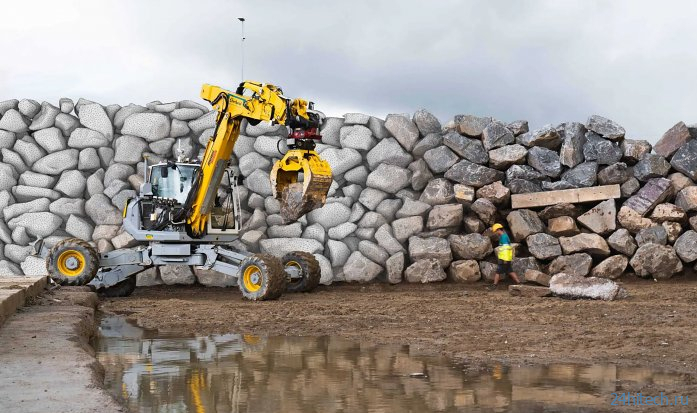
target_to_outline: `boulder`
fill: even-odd
[[[134,136],[125,135],[116,139],[115,143],[116,147],[114,158],[114,162],[133,165],[136,164],[142,160],[142,152],[144,152],[149,145],[142,139]]]
[[[613,281],[605,278],[591,277],[586,277],[572,274],[560,273],[553,276],[550,281],[550,289],[553,294],[559,297],[576,299],[581,298],[596,299],[608,301],[628,297],[626,290]]]
[[[493,121],[487,125],[482,132],[482,142],[485,149],[490,150],[514,143],[516,140],[511,131],[506,128],[506,125],[499,121]]]
[[[576,205],[568,203],[559,203],[545,208],[538,214],[541,219],[546,220],[562,216],[578,217],[582,211],[580,207]]]
[[[467,214],[463,219],[463,223],[464,229],[466,233],[480,233],[485,230],[485,226],[483,222],[474,214]]]
[[[75,149],[68,149],[52,153],[51,153],[43,157],[34,163],[32,170],[38,173],[50,175],[58,175],[64,171],[70,169],[76,169],[78,162],[79,151]]]
[[[592,270],[590,275],[593,277],[597,277],[611,279],[617,279],[623,274],[630,260],[625,255],[615,255],[607,258],[601,262],[595,267]]]
[[[595,161],[601,165],[611,165],[617,162],[619,162],[622,157],[622,151],[618,144],[609,140],[607,140],[592,132],[588,132],[586,135],[586,142],[583,149],[585,161]]]
[[[492,202],[487,199],[480,198],[474,201],[470,208],[484,224],[488,225],[492,225],[496,220],[498,209]]]
[[[593,115],[589,117],[586,125],[587,129],[609,140],[616,141],[624,138],[625,133],[625,129],[618,124],[611,120],[598,115]]]
[[[671,278],[673,274],[683,271],[683,264],[672,247],[664,245],[658,245],[649,243],[639,247],[633,257],[631,258],[630,263],[636,274],[641,277],[647,277],[652,276],[655,280]]]
[[[675,204],[682,209],[687,212],[697,211],[697,186],[690,186],[683,189],[678,193],[676,197]]]
[[[671,193],[672,188],[670,180],[665,178],[653,178],[648,181],[637,193],[624,202],[624,206],[628,207],[636,211],[639,215],[644,216],[650,212],[654,207],[665,200]]]
[[[659,155],[653,154],[647,154],[633,167],[633,174],[640,182],[645,182],[653,178],[665,177],[668,173],[671,165],[667,162],[665,158]]]
[[[640,182],[634,177],[632,177],[621,185],[620,189],[622,198],[629,198],[639,190],[641,186]]]
[[[651,219],[656,222],[660,223],[667,222],[683,222],[687,220],[687,215],[683,209],[675,205],[668,203],[661,203],[656,206],[653,211],[651,215]]]
[[[131,135],[143,138],[148,142],[153,142],[168,137],[171,123],[168,117],[161,113],[134,113],[125,118],[121,133],[124,135]],[[195,131],[197,134],[208,128],[208,127]],[[214,127],[214,124],[209,127]]]
[[[544,233],[530,234],[526,239],[526,244],[531,255],[538,259],[545,260],[553,258],[562,255],[562,250],[559,241],[554,236]]]
[[[134,246],[138,245],[138,241],[136,241],[128,232],[124,231],[119,234],[111,239],[111,243],[113,244],[113,247],[117,249],[134,247]]]
[[[389,137],[390,135],[389,131],[385,127],[385,121],[381,119],[371,116],[368,122],[368,127],[373,135],[379,140],[381,140]]]
[[[369,174],[366,182],[367,186],[383,191],[390,194],[394,194],[400,190],[406,187],[410,184],[411,174],[409,170],[397,166],[386,164],[380,164],[374,171]]]
[[[80,122],[83,126],[96,131],[100,133],[110,141],[113,139],[113,125],[107,114],[102,106],[96,103],[92,103],[83,105],[79,109],[78,115]],[[128,134],[128,132],[121,132],[124,134]]]
[[[443,178],[438,178],[429,182],[420,197],[420,201],[433,206],[433,205],[446,204],[453,201],[455,197],[453,185],[451,182]]]
[[[355,250],[349,257],[343,267],[343,271],[346,282],[369,282],[374,280],[379,274],[383,272],[383,268],[379,265],[365,257],[361,252]]]
[[[411,186],[415,191],[419,191],[424,189],[427,185],[434,177],[426,162],[422,159],[419,159],[409,164],[408,169],[412,172],[411,179]]]
[[[557,237],[564,236],[569,237],[578,234],[580,231],[577,226],[575,221],[572,217],[568,216],[563,216],[559,217],[556,217],[548,220],[547,228],[550,235]]]
[[[40,198],[47,198],[52,201],[56,200],[60,197],[60,193],[56,191],[46,188],[33,187],[21,185],[16,186],[12,187],[12,194],[16,200],[16,201],[20,203],[27,202]]]
[[[481,260],[485,258],[493,252],[493,248],[490,238],[477,233],[463,235],[453,234],[447,237],[453,254],[456,259],[465,260]]]
[[[321,155],[323,159],[329,163],[332,170],[332,174],[335,176],[340,176],[361,164],[362,160],[361,154],[354,149],[348,148],[341,149],[337,148],[330,148],[323,151]],[[254,153],[256,155],[261,156],[261,155]],[[245,156],[251,156],[251,154]]]
[[[597,234],[607,235],[608,234],[616,229],[616,220],[617,212],[614,199],[610,199],[600,203],[588,211],[577,218],[578,222]]]
[[[680,191],[686,187],[695,185],[695,182],[691,179],[679,172],[675,172],[667,176],[671,180],[672,194],[673,196],[678,194]]]
[[[394,237],[390,224],[383,224],[375,233],[375,239],[381,247],[383,247],[388,253],[392,255],[404,250],[404,248],[400,242]]]
[[[416,200],[412,200],[408,198],[405,198],[402,206],[396,213],[396,218],[403,218],[413,216],[425,216],[430,209],[432,205]]]
[[[44,101],[41,106],[41,110],[39,114],[34,117],[29,127],[30,130],[35,131],[42,129],[48,128],[54,126],[56,117],[61,112],[58,108]],[[18,132],[15,130],[3,128],[0,123],[0,128],[8,130],[14,132]],[[7,112],[3,118],[7,117]]]
[[[400,199],[385,199],[376,207],[375,212],[383,216],[385,220],[389,222],[394,220],[397,212],[402,207],[403,201]]]
[[[18,133],[23,133],[27,131],[27,123],[24,118],[19,111],[13,109],[9,109],[0,118],[0,129],[11,132]],[[47,124],[46,128],[53,126],[52,124]],[[31,129],[33,130],[44,129],[42,128],[38,128],[36,129]]]
[[[437,259],[419,259],[412,264],[405,270],[404,277],[407,282],[415,283],[420,282],[420,283],[437,282],[445,280],[447,277],[443,268]]]
[[[538,284],[544,286],[548,287],[551,277],[543,272],[532,269],[528,269],[524,274],[524,279],[525,277],[526,282],[530,282]]]
[[[654,225],[654,226],[640,230],[635,238],[638,246],[640,247],[643,245],[651,243],[661,245],[666,245],[668,240],[667,239],[668,237],[667,232],[663,226],[659,225]]]
[[[628,164],[633,165],[640,161],[645,155],[651,153],[652,145],[648,141],[644,140],[636,140],[624,139],[621,144],[621,149],[623,153],[622,160]]]
[[[470,186],[459,184],[454,184],[453,188],[455,199],[458,203],[469,206],[475,199],[475,189]]]
[[[41,107],[37,101],[29,99],[21,99],[18,104],[17,107],[20,113],[30,119],[34,117],[39,111]]]
[[[189,127],[195,135],[199,134],[203,131],[207,129],[214,128],[216,125],[217,111],[211,110],[200,117],[194,120],[188,122]],[[127,133],[126,131],[122,133]]]
[[[85,204],[85,212],[96,225],[121,225],[122,221],[122,215],[120,211],[113,206],[109,198],[102,194],[95,194],[88,199]]]
[[[694,262],[697,258],[697,233],[693,230],[689,230],[684,233],[675,241],[674,248],[676,253],[680,258],[683,262],[688,263]]]
[[[9,221],[14,218],[23,214],[33,212],[44,212],[49,211],[49,207],[50,201],[48,198],[40,198],[28,202],[22,203],[16,203],[3,207],[2,212],[4,217],[4,221]]]
[[[580,233],[572,237],[560,237],[559,241],[562,249],[565,255],[568,255],[580,252],[586,252],[593,255],[606,256],[610,255],[610,250],[608,245],[604,238],[597,234]]]
[[[382,201],[387,198],[388,194],[380,190],[368,187],[364,189],[361,193],[359,197],[359,202],[363,205],[370,210],[375,210]]]
[[[551,274],[565,273],[584,277],[589,274],[593,261],[590,255],[585,253],[576,253],[578,254],[565,255],[555,258],[549,266],[548,271]]]
[[[448,147],[461,157],[466,160],[473,163],[484,165],[489,161],[489,156],[481,141],[465,137],[454,132],[448,132],[443,138],[443,144]]]
[[[488,117],[479,117],[472,115],[459,115],[455,117],[454,122],[456,124],[456,128],[459,133],[474,138],[480,137],[487,126],[492,122],[492,118]]]
[[[481,274],[478,262],[475,260],[460,260],[452,262],[448,271],[451,281],[461,283],[470,283],[478,281],[481,279]]]
[[[664,222],[660,224],[664,229],[667,234],[667,241],[669,244],[673,244],[683,232],[681,224],[676,222]]]
[[[66,222],[65,231],[69,234],[77,238],[85,240],[91,240],[94,229],[92,225],[86,220],[78,216],[74,215],[70,215]]]
[[[444,175],[444,177],[458,183],[478,188],[494,182],[503,180],[504,176],[503,172],[473,163],[466,160],[462,160],[450,168]]]
[[[521,277],[530,269],[539,271],[541,269],[537,261],[534,257],[514,257],[511,266],[513,271]],[[525,278],[521,278],[521,282],[525,282]],[[516,244],[514,244],[514,248],[516,248]]]
[[[651,227],[654,223],[649,218],[644,218],[638,213],[633,209],[626,206],[622,206],[619,211],[617,215],[617,219],[621,227],[625,228],[632,233],[638,233],[642,229]]]
[[[583,162],[564,172],[561,177],[565,181],[576,187],[590,187],[596,185],[598,164],[595,162]]]
[[[443,173],[455,164],[460,158],[451,150],[445,146],[440,146],[425,152],[423,158],[432,172],[438,174]]]
[[[427,135],[422,139],[418,140],[411,153],[415,158],[421,158],[428,150],[436,148],[443,145],[443,136],[439,133],[432,133]],[[398,144],[401,150],[405,150]],[[461,136],[457,134],[453,132],[457,136]],[[393,137],[392,139],[397,142]]]
[[[517,137],[516,142],[527,147],[541,147],[553,150],[558,150],[562,142],[561,137],[556,129],[551,125],[545,125],[540,129],[530,132],[528,132]]]
[[[603,169],[599,172],[597,177],[599,185],[605,185],[622,184],[632,177],[632,169],[622,162],[618,162],[618,163],[608,166]]]
[[[559,156],[557,152],[541,147],[532,147],[528,152],[527,163],[541,173],[552,178],[556,178],[561,175],[562,169]]]
[[[653,149],[659,155],[665,158],[669,158],[682,146],[690,140],[691,138],[690,132],[684,122],[680,121],[663,134],[663,135],[656,144]]]
[[[483,198],[487,199],[496,205],[501,206],[508,206],[510,199],[510,190],[503,185],[501,181],[498,181],[491,184],[483,186],[476,191],[477,198]],[[460,186],[457,183],[456,186]]]
[[[432,208],[429,213],[427,223],[427,227],[432,230],[434,229],[452,227],[457,227],[461,224],[464,213],[462,204],[446,204],[444,205],[437,205]]]
[[[514,240],[517,242],[521,242],[530,235],[542,232],[545,230],[544,225],[535,212],[527,209],[519,209],[511,212],[506,218]]]
[[[66,141],[61,132],[58,128],[52,127],[53,128],[43,129],[35,132],[33,136],[37,144],[41,146],[45,151],[49,153],[58,151],[66,149]]]
[[[44,238],[53,234],[63,223],[63,219],[56,214],[49,212],[29,212],[7,221],[7,225],[11,231],[20,226],[25,227],[28,234],[34,237],[40,237]]]
[[[49,211],[54,213],[60,216],[66,220],[70,214],[81,215],[85,215],[85,201],[81,199],[60,198],[53,202],[49,206]]]
[[[325,119],[325,121],[321,128],[320,133],[322,137],[322,142],[337,147],[341,146],[340,141],[340,130],[344,124],[344,118],[338,118],[330,117]]]
[[[513,136],[518,136],[525,133],[529,131],[529,128],[528,121],[524,120],[519,120],[509,123],[506,127],[515,135]]]
[[[423,238],[413,236],[409,238],[409,256],[412,261],[416,261],[424,259],[433,259],[437,260],[442,268],[446,268],[452,261],[452,255],[450,246],[448,241],[444,239],[435,237]]]
[[[303,251],[313,254],[318,253],[322,253],[324,249],[323,244],[313,239],[291,238],[276,238],[272,239],[261,239],[259,242],[261,253],[265,253],[273,255],[280,258],[289,252],[296,251]]]
[[[563,135],[563,139],[560,151],[560,163],[565,166],[572,168],[584,161],[583,148],[586,142],[585,134],[586,130],[585,126],[576,122],[572,122],[570,123],[564,124]]]
[[[671,160],[670,165],[676,170],[688,176],[693,180],[697,180],[697,140],[693,139],[683,145],[676,151]]]
[[[414,114],[412,120],[417,127],[421,135],[425,136],[431,133],[437,133],[441,131],[441,125],[439,120],[432,114],[425,109],[418,109]]]
[[[390,137],[382,140],[367,153],[366,160],[370,169],[374,170],[378,165],[383,163],[405,168],[412,162],[413,158],[409,153],[407,153],[395,138]],[[332,165],[332,173],[336,175],[340,175],[340,173],[335,172],[335,167]],[[326,159],[326,150],[322,152],[322,157]],[[357,151],[358,156],[359,164],[362,159]]]
[[[420,216],[411,216],[413,217],[401,218],[396,220],[391,223],[394,236],[398,241],[403,242],[407,241],[410,237],[419,233],[423,231],[424,227],[423,218]]]
[[[377,143],[376,139],[372,137],[372,133],[367,127],[360,125],[354,125],[352,126],[345,126],[341,128],[340,135],[340,143],[343,148],[350,148],[362,151],[370,151]]]
[[[401,282],[405,264],[405,256],[403,252],[399,252],[387,258],[386,265],[387,279],[388,283],[392,284],[396,284]]]
[[[404,116],[391,114],[386,117],[384,126],[389,132],[402,146],[407,151],[411,151],[414,147],[419,137],[419,131],[416,125],[411,120]]]
[[[610,247],[616,251],[627,256],[633,256],[637,248],[637,245],[634,238],[633,238],[628,230],[624,228],[620,228],[607,238],[607,242]]]
[[[181,265],[167,265],[159,267],[160,277],[164,284],[169,285],[191,285],[196,282],[196,278],[192,270],[189,266]]]
[[[502,170],[506,170],[515,164],[525,164],[527,157],[528,151],[524,146],[517,144],[512,145],[508,145],[489,151],[489,166],[495,169]]]
[[[358,245],[358,250],[367,258],[374,262],[378,263],[382,263],[387,261],[390,256],[385,249],[373,242],[365,240],[361,240]]]

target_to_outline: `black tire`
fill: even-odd
[[[310,292],[318,286],[321,277],[321,273],[319,264],[312,254],[305,252],[295,251],[285,254],[281,260],[285,270],[288,266],[293,266],[300,270],[301,277],[297,279],[289,279],[286,290],[293,293],[304,292]]]
[[[98,254],[90,244],[83,240],[76,238],[68,238],[56,244],[49,252],[46,258],[46,267],[50,277],[59,285],[70,286],[80,286],[88,284],[95,276],[99,268],[99,258]]]
[[[115,297],[126,297],[131,295],[135,291],[136,287],[137,278],[135,274],[130,276],[126,279],[110,287],[98,290],[98,293],[106,297],[114,298]]]
[[[244,259],[240,266],[238,274],[238,286],[243,296],[248,299],[254,301],[272,300],[276,299],[282,295],[286,288],[287,279],[283,270],[280,260],[273,256],[268,254],[254,254]]]

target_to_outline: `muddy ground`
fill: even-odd
[[[131,297],[105,300],[102,305],[103,311],[126,314],[143,327],[197,334],[240,332],[268,335],[336,335],[359,341],[409,344],[429,352],[436,352],[449,356],[457,362],[474,366],[493,361],[509,364],[567,362],[637,365],[688,373],[693,377],[687,387],[654,390],[697,394],[697,382],[694,375],[697,371],[697,278],[690,276],[658,283],[635,279],[623,282],[631,296],[623,300],[609,302],[552,298],[511,297],[503,285],[493,292],[486,291],[483,284],[371,285],[336,285],[319,288],[311,294],[286,294],[275,302],[250,302],[243,299],[237,290],[199,287],[167,287],[139,288]]]

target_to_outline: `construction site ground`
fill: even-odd
[[[423,351],[443,354],[470,368],[482,368],[494,361],[507,364],[564,363],[611,363],[687,373],[689,383],[652,390],[697,397],[697,353],[694,346],[697,341],[697,278],[683,276],[657,284],[650,280],[633,279],[624,283],[630,294],[629,298],[616,301],[567,300],[558,298],[511,297],[503,284],[494,292],[487,291],[482,283],[470,284],[389,285],[383,284],[357,285],[336,285],[319,288],[311,294],[286,294],[277,301],[253,302],[244,300],[236,289],[172,286],[140,288],[129,298],[109,299],[102,302],[102,310],[126,315],[143,327],[194,334],[240,332],[264,335],[320,336],[335,335],[358,341],[408,344]]]

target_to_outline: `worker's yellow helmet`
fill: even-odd
[[[492,232],[495,232],[500,229],[503,229],[503,226],[501,224],[497,223],[491,227]]]

